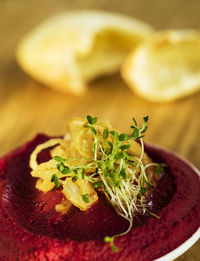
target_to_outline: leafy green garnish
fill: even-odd
[[[71,173],[71,169],[67,166],[66,167],[65,165],[64,170],[61,171],[62,174],[67,174]]]
[[[96,182],[95,182],[92,184],[93,188],[97,189],[98,188],[102,187],[102,183],[98,181]]]
[[[105,130],[104,128],[103,134],[103,138],[106,139],[108,138],[109,133],[107,127]]]
[[[73,182],[76,182],[78,178],[78,176],[76,174],[72,179]]]
[[[130,148],[132,146],[129,144],[125,144],[127,145],[123,145],[119,147],[121,150],[126,150]]]
[[[65,168],[63,164],[61,163],[59,163],[56,165],[58,170],[62,173],[63,172]]]
[[[123,152],[119,152],[115,154],[114,159],[117,160],[122,159],[124,156]]]
[[[135,125],[136,126],[137,126],[137,122],[134,117],[132,119]]]
[[[113,243],[111,246],[111,248],[114,252],[118,252],[119,250],[117,246]]]
[[[112,241],[112,237],[105,236],[107,237],[104,238],[104,242],[109,243]]]
[[[111,135],[116,138],[118,137],[118,133],[115,131],[110,131]]]
[[[164,169],[167,165],[162,163],[160,165],[159,163],[156,167],[155,172],[159,175],[160,175],[164,173]]]
[[[93,117],[89,115],[87,117],[88,123],[92,125],[96,123],[97,121],[97,117]]]
[[[88,194],[82,194],[82,199],[85,203],[89,203],[90,201],[87,195]]]
[[[54,182],[56,187],[59,188],[60,186],[60,182],[56,174],[53,174],[51,177],[51,182]]]
[[[138,139],[138,138],[140,134],[139,129],[136,127],[135,127],[133,132],[132,135],[132,136],[135,140]]]
[[[85,177],[86,172],[85,168],[83,168],[82,173],[82,179],[86,178]]]
[[[154,188],[153,184],[151,183],[147,180],[145,180],[146,184],[151,188]]]
[[[58,162],[63,162],[67,160],[59,156],[54,156],[54,160],[56,160]]]
[[[126,179],[127,175],[126,173],[126,169],[124,168],[123,167],[120,171],[119,175],[124,179]]]
[[[114,252],[118,252],[119,251],[118,247],[114,244],[114,237],[108,237],[108,236],[104,238],[104,242],[109,243],[110,243],[111,250],[112,249]]]
[[[119,135],[119,140],[121,141],[125,141],[129,139],[129,136],[126,134],[123,133]]]
[[[140,189],[140,193],[143,195],[145,195],[147,191],[145,187],[141,186]]]
[[[96,129],[94,127],[90,127],[90,128],[94,135],[97,135]]]

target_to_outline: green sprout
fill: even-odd
[[[118,214],[129,221],[129,228],[124,232],[111,237],[105,237],[104,241],[110,244],[113,251],[117,252],[118,248],[114,243],[114,238],[127,234],[132,227],[133,216],[134,210],[143,213],[146,209],[145,198],[147,194],[147,187],[153,188],[153,184],[148,179],[146,172],[147,168],[152,167],[156,167],[157,173],[161,173],[164,171],[163,166],[156,163],[149,163],[145,165],[142,160],[144,155],[144,144],[142,139],[148,127],[148,116],[144,117],[142,126],[139,128],[137,121],[133,117],[133,125],[131,125],[131,131],[130,135],[123,133],[120,134],[115,131],[105,128],[100,136],[95,126],[98,121],[98,117],[87,116],[87,121],[83,126],[84,128],[88,128],[93,136],[93,142],[92,146],[93,156],[93,160],[89,161],[87,165],[71,167],[67,164],[68,159],[57,156],[53,157],[56,162],[57,160],[57,169],[59,172],[67,177],[71,177],[74,182],[79,178],[86,180],[84,189],[89,181],[95,189],[103,191],[107,198],[117,211]],[[141,153],[140,157],[132,155],[129,151],[135,141],[139,142],[141,146]],[[60,186],[59,178],[55,174],[50,179],[55,183],[56,187]],[[91,202],[84,190],[82,194],[82,200],[86,203]],[[97,170],[93,173],[88,175],[86,170],[93,168]]]

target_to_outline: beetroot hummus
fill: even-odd
[[[45,193],[38,191],[35,187],[36,179],[30,175],[29,162],[30,154],[37,145],[47,140],[46,136],[38,135],[35,139],[4,157],[0,161],[0,261],[14,261],[49,260],[54,261],[59,260],[82,261],[91,260],[150,261],[164,255],[174,249],[190,237],[198,228],[200,224],[200,182],[199,177],[194,170],[179,158],[168,152],[147,145],[145,150],[155,162],[165,162],[168,166],[149,198],[149,205],[153,213],[157,214],[160,218],[149,216],[134,216],[133,227],[127,235],[115,239],[115,243],[119,249],[118,253],[112,252],[108,244],[104,243],[103,238],[125,231],[128,225],[124,219],[118,216],[101,194],[97,203],[87,211],[83,212],[73,206],[65,216],[55,212],[54,206],[62,199],[62,193],[58,190]],[[43,151],[39,156],[39,161],[48,161],[48,152]]]

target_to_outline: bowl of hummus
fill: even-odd
[[[47,260],[51,261],[64,260],[94,260],[147,261],[154,260],[161,261],[172,260],[180,255],[199,239],[200,213],[200,178],[199,171],[188,162],[172,152],[142,141],[143,135],[147,128],[148,117],[144,117],[144,123],[140,128],[134,118],[131,128],[131,134],[118,133],[106,122],[101,121],[94,117],[89,116],[85,119],[74,119],[68,124],[66,136],[51,138],[43,134],[37,135],[34,139],[0,159],[0,260],[12,261],[17,260]]]

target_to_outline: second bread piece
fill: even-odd
[[[124,79],[130,87],[132,89],[141,96],[151,101],[158,102],[169,102],[187,95],[191,94],[200,89],[200,32],[193,30],[183,30],[181,31],[170,30],[166,31],[162,31],[157,33],[135,51],[134,50],[127,59],[122,67],[122,75]]]

